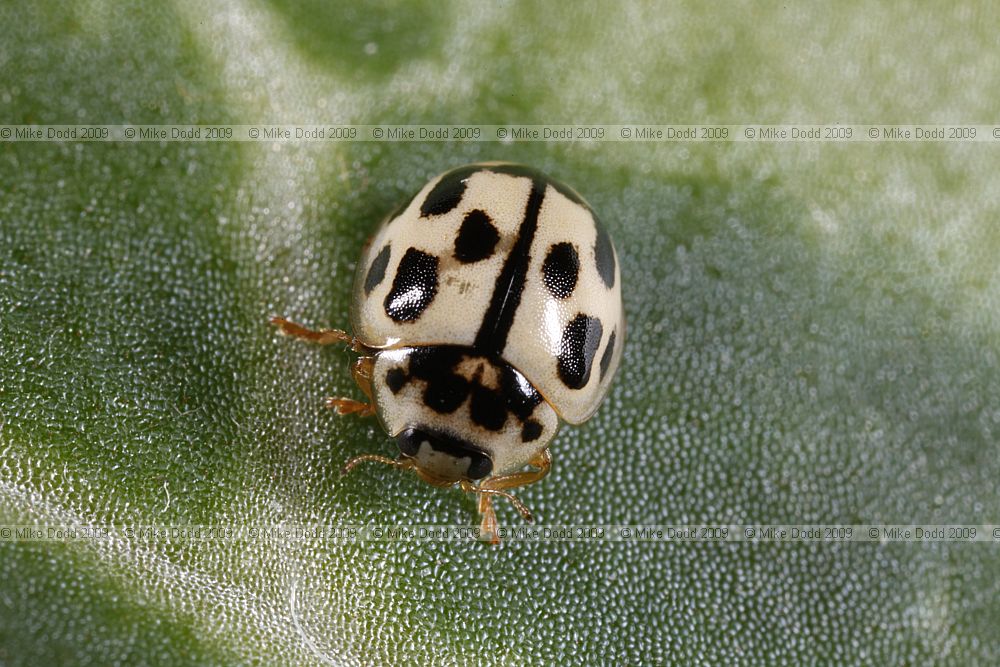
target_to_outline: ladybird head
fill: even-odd
[[[413,461],[413,467],[420,477],[429,483],[446,486],[465,479],[473,480],[485,477],[492,471],[493,465],[492,459],[480,448],[459,438],[433,429],[421,427],[412,427],[404,430],[397,435],[396,439],[402,456]]]

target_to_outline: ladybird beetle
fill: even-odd
[[[371,453],[355,457],[345,465],[344,472],[367,460],[413,470],[424,481],[439,487],[455,486],[478,495],[482,537],[497,542],[493,496],[506,497],[529,523],[532,513],[508,490],[536,482],[548,473],[551,463],[548,446],[562,420],[576,425],[590,418],[607,393],[621,357],[625,331],[618,260],[612,241],[587,203],[574,190],[530,168],[510,163],[481,163],[457,168],[433,179],[382,224],[364,250],[357,267],[351,313],[352,335],[340,330],[311,330],[281,317],[271,319],[284,334],[321,344],[346,343],[360,354],[351,373],[368,401],[331,397],[326,404],[340,414],[377,415],[388,434],[396,439],[400,454],[394,459]]]

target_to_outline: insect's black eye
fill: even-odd
[[[419,455],[422,446],[427,445],[433,452],[456,459],[469,459],[470,463],[465,474],[469,479],[479,479],[488,475],[492,470],[492,460],[483,450],[467,442],[446,434],[414,428],[407,428],[396,437],[399,448],[403,455],[419,459],[430,454],[426,449],[423,455]]]
[[[422,441],[426,440],[429,442],[429,437],[421,431],[414,429],[406,429],[397,436],[397,443],[402,454],[412,457],[417,455]]]

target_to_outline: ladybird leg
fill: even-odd
[[[327,398],[324,406],[336,410],[339,415],[356,414],[361,417],[371,416],[376,413],[371,382],[372,372],[374,368],[374,357],[360,357],[352,367],[352,375],[355,381],[368,398],[367,402],[346,398]]]
[[[372,380],[374,371],[375,359],[373,356],[362,356],[357,359],[352,367],[352,376],[356,383],[368,399],[369,403],[374,403],[374,395],[372,385]]]
[[[547,448],[532,459],[529,464],[539,469],[530,470],[502,476],[486,478],[479,486],[479,490],[498,490],[514,488],[528,485],[541,480],[551,471],[551,454]],[[521,502],[517,500],[515,507]]]
[[[324,403],[325,407],[335,410],[340,415],[355,414],[360,417],[367,417],[376,414],[376,408],[369,393],[369,402],[364,402],[353,399],[340,397],[331,397],[326,399]]]
[[[367,417],[375,414],[375,407],[372,403],[367,403],[348,398],[338,398],[332,397],[326,399],[324,403],[325,407],[335,410],[340,415],[356,414],[360,417]]]
[[[336,329],[313,330],[281,317],[274,317],[269,321],[278,327],[282,334],[322,345],[341,343],[348,344],[353,350],[361,352],[365,349],[357,339],[344,331]]]
[[[507,475],[485,479],[477,487],[467,482],[463,482],[462,486],[463,490],[479,494],[479,512],[482,517],[481,526],[481,533],[490,536],[490,541],[495,544],[499,542],[496,534],[497,522],[492,503],[492,496],[501,496],[507,498],[527,522],[532,523],[534,519],[529,509],[515,496],[504,490],[531,484],[540,480],[549,473],[551,466],[551,454],[547,448],[530,460],[529,464],[538,468],[537,470],[525,471]]]
[[[479,515],[485,517],[488,513],[493,515],[491,523],[495,526],[496,525],[495,516],[492,505],[492,497],[488,494],[480,494],[479,496],[478,511]],[[472,488],[467,490],[474,493],[476,489]]]
[[[479,494],[478,512],[481,517],[480,531],[482,538],[488,538],[491,544],[496,545],[500,543],[497,533],[497,522],[495,513],[492,502],[492,494],[479,492],[479,488],[467,480],[460,481],[460,488],[466,492]]]

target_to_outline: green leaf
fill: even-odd
[[[317,326],[346,326],[355,257],[379,219],[438,172],[467,162],[496,158],[528,163],[576,187],[600,213],[620,252],[629,328],[625,358],[612,395],[592,421],[562,431],[553,445],[554,473],[519,494],[544,524],[988,523],[1000,521],[1000,274],[996,151],[984,143],[202,143],[0,142],[0,524],[474,524],[475,500],[384,467],[364,467],[342,479],[338,468],[351,456],[394,449],[374,422],[335,417],[321,407],[325,395],[355,395],[346,351],[307,347],[277,336],[267,318],[280,314]],[[507,542],[496,549],[472,542],[152,541],[116,535],[105,540],[0,541],[0,662],[7,664],[373,663],[554,664],[988,664],[1000,657],[1000,555],[993,544]],[[674,6],[540,5],[253,3],[131,5],[96,2],[12,4],[0,8],[0,115],[5,123],[962,123],[994,120],[995,36],[985,3],[926,12],[840,4],[826,8]],[[517,513],[502,504],[500,521],[518,526]]]

